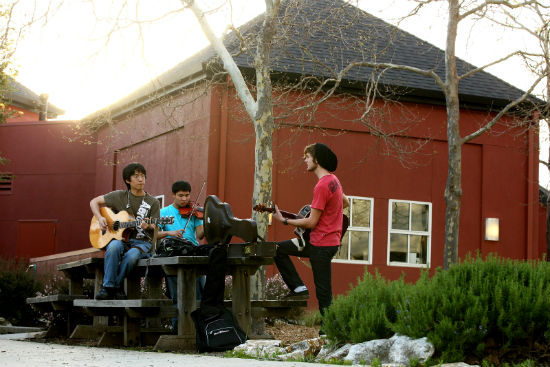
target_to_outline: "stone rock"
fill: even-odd
[[[411,359],[423,363],[432,356],[435,350],[434,346],[424,338],[414,340],[406,336],[395,335],[389,339],[382,339],[374,340],[354,345],[350,349],[348,355],[343,359],[352,362],[352,364],[359,364],[364,363],[371,364],[374,359],[378,359],[380,363],[384,364],[409,365]]]
[[[275,355],[282,354],[287,351],[279,345],[281,345],[281,340],[247,340],[246,342],[234,348],[234,352],[244,352],[246,355],[257,358],[270,358]]]
[[[324,338],[314,338],[295,343],[287,347],[286,348],[286,353],[277,356],[277,359],[282,360],[295,359],[314,359],[319,353],[321,349],[324,344]]]
[[[321,350],[314,361],[318,362],[336,360],[343,360],[347,356],[352,345],[348,343],[340,347],[333,345],[324,345]]]
[[[389,363],[388,356],[391,345],[390,339],[378,339],[356,344],[350,347],[348,355],[343,360],[348,361],[354,364],[363,364],[365,363],[370,364],[376,358],[382,363]]]
[[[9,321],[2,317],[0,317],[0,326],[12,326],[12,325]]]
[[[392,344],[390,348],[388,357],[390,363],[395,363],[409,365],[410,361],[414,359],[421,363],[425,362],[435,353],[435,348],[432,344],[428,342],[426,337],[414,340],[407,336],[399,335],[395,334],[390,340]]]

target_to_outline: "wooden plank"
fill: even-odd
[[[124,315],[124,346],[135,346],[140,345],[141,340],[140,335],[140,319],[138,318],[131,317],[128,315]]]
[[[178,336],[191,336],[195,335],[195,328],[191,316],[191,312],[197,308],[196,301],[196,278],[197,274],[194,269],[185,269],[179,266],[178,271],[177,291],[178,327]]]
[[[233,314],[237,320],[240,327],[248,334],[252,322],[250,306],[250,280],[249,269],[245,267],[239,267],[233,270],[232,277],[233,284],[232,291],[232,310]]]
[[[123,330],[122,326],[102,326],[86,325],[80,324],[75,327],[69,338],[72,339],[93,339],[101,337],[104,333],[108,332],[115,333],[119,333],[122,341],[122,334]]]
[[[98,266],[103,266],[104,262],[104,258],[100,257],[92,257],[83,259],[71,262],[57,265],[57,271],[69,271],[73,270],[76,271],[80,271],[88,269],[88,274],[93,274],[93,272],[90,272],[89,269],[93,269]]]
[[[185,351],[196,350],[196,335],[161,335],[158,340],[154,347],[154,351],[168,351],[181,352]]]
[[[102,300],[82,299],[78,299],[73,302],[74,306],[83,307],[90,307],[113,308],[150,308],[154,307],[158,308],[171,305],[172,301],[168,299],[139,299],[117,300]]]
[[[124,333],[122,332],[117,333],[111,332],[106,332],[101,335],[99,342],[98,340],[98,342],[97,346],[100,347],[115,347],[119,346],[124,345]]]
[[[76,295],[58,294],[56,295],[43,296],[35,297],[31,297],[26,299],[27,304],[31,305],[35,308],[43,312],[63,311],[67,311],[73,308],[73,301],[76,299],[84,299],[88,297],[81,295]]]
[[[251,307],[275,308],[282,308],[303,307],[307,307],[307,300],[251,300]],[[232,300],[224,300],[224,304],[227,308],[232,306]]]

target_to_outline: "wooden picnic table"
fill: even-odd
[[[161,267],[167,275],[177,276],[177,301],[178,335],[162,335],[154,348],[160,350],[181,350],[194,348],[196,338],[194,325],[190,315],[197,307],[196,296],[196,277],[206,273],[209,258],[205,256],[179,256],[175,257],[161,257],[139,260],[138,267]],[[232,311],[242,329],[246,332],[250,329],[252,319],[251,313],[250,278],[262,265],[273,264],[273,257],[229,257],[227,261],[228,272],[232,277]]]
[[[178,256],[174,257],[156,257],[139,260],[134,272],[125,279],[128,300],[109,300],[99,301],[82,296],[84,279],[94,279],[94,297],[99,291],[103,282],[104,258],[88,258],[60,265],[56,268],[65,274],[69,280],[69,294],[29,298],[28,303],[70,311],[83,310],[93,316],[93,325],[67,325],[71,338],[89,338],[100,337],[99,346],[153,344],[156,350],[185,350],[194,349],[196,337],[194,325],[190,315],[198,306],[196,299],[196,277],[206,273],[209,260],[207,256]],[[253,243],[246,252],[241,244],[230,244],[228,252],[227,273],[232,275],[232,300],[225,302],[232,310],[242,329],[248,333],[252,322],[252,308],[272,309],[276,312],[294,307],[306,307],[307,301],[299,301],[251,300],[250,287],[250,278],[261,266],[273,263],[275,243],[262,243],[260,247]],[[162,282],[165,275],[177,276],[177,304],[173,305],[172,300],[163,295]],[[162,327],[161,320],[178,316],[178,335],[167,335],[171,331]],[[109,324],[109,317],[115,315],[123,320],[122,325],[114,326]],[[147,285],[147,293],[141,293],[144,277]]]

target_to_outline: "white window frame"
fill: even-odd
[[[429,268],[431,261],[431,248],[432,226],[432,202],[425,202],[406,200],[402,200],[390,199],[388,203],[388,227],[387,250],[387,266],[394,266],[408,267],[421,268]],[[407,262],[410,254],[410,236],[412,235],[427,236],[427,249],[426,264],[420,264],[405,262],[390,261],[391,239],[391,234],[403,234],[407,235]],[[412,217],[411,212],[413,204],[427,205],[429,209],[428,222],[428,231],[418,231],[408,230],[392,229],[392,211],[393,203],[397,203],[406,203],[410,205],[409,210],[409,228],[411,228],[411,223]]]
[[[373,250],[373,232],[374,210],[374,198],[357,196],[352,196],[346,195],[350,202],[350,225],[352,222],[353,199],[367,200],[370,201],[370,214],[369,212],[370,219],[369,221],[370,227],[363,227],[349,226],[347,231],[353,231],[370,232],[369,239],[368,249],[369,253],[369,260],[354,260],[350,259],[351,246],[349,246],[349,242],[348,243],[348,259],[339,259],[333,258],[332,262],[339,263],[362,264],[372,264],[372,260],[373,256],[372,252]],[[348,241],[351,239],[351,235],[348,235]]]
[[[155,198],[159,200],[161,210],[165,205],[164,203],[165,201],[165,195],[163,194],[161,195],[156,195]]]

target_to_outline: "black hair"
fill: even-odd
[[[172,186],[172,190],[173,194],[175,194],[180,191],[186,191],[191,192],[191,186],[188,182],[181,180],[183,181],[178,181],[174,182]]]
[[[304,155],[308,153],[311,155],[315,162],[330,172],[334,172],[336,170],[338,163],[337,157],[334,153],[329,147],[324,144],[320,143],[315,143],[305,147],[304,151]]]
[[[129,164],[123,169],[122,174],[123,179],[126,186],[129,191],[130,187],[130,185],[126,182],[131,180],[131,176],[136,172],[141,173],[146,176],[146,171],[143,165],[139,163],[135,162]]]

